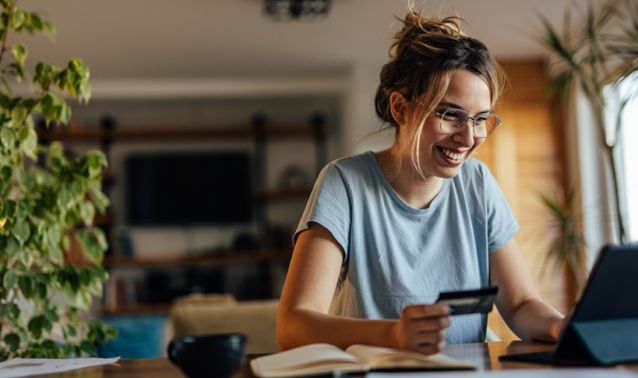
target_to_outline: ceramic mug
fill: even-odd
[[[243,364],[245,352],[246,335],[238,333],[229,333],[225,334],[215,334],[192,336],[188,336],[172,340],[169,344],[167,352],[171,362],[180,368],[183,373],[189,377],[195,378],[210,377],[215,377],[226,378],[232,376]]]

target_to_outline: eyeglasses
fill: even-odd
[[[435,110],[433,113],[441,119],[440,126],[441,133],[450,134],[454,134],[460,132],[469,125],[468,121],[471,121],[472,128],[474,137],[479,138],[486,138],[500,123],[500,118],[495,114],[490,113],[482,114],[472,117],[464,110],[453,108],[449,108],[444,110]]]

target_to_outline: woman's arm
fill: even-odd
[[[563,316],[556,310],[543,301],[534,285],[521,257],[513,238],[498,250],[490,255],[490,274],[491,284],[499,287],[496,303],[498,309],[506,322],[515,333],[524,340],[556,341],[563,323]]]
[[[428,354],[439,352],[443,348],[444,330],[449,324],[447,307],[440,305],[422,305],[406,306],[399,320],[368,320],[328,315],[329,309],[337,283],[343,259],[343,253],[339,245],[328,230],[319,224],[312,224],[310,228],[300,234],[295,246],[279,305],[277,320],[277,340],[280,349],[284,350],[307,344],[322,342],[345,348],[353,344],[365,344],[416,350]]]

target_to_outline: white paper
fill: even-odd
[[[638,377],[635,373],[620,369],[582,368],[577,369],[567,368],[561,368],[552,370],[516,369],[493,371],[455,372],[437,372],[437,378],[503,378],[507,377],[518,378],[536,378],[540,377],[547,378],[636,378]],[[368,378],[408,378],[427,377],[431,376],[431,372],[408,372],[404,373],[396,372],[391,373],[371,373],[366,376]]]
[[[114,363],[118,361],[120,357],[112,358],[83,358],[61,359],[53,359],[17,358],[5,361],[0,364],[0,378],[11,378],[62,372]]]

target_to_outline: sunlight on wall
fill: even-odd
[[[638,98],[634,97],[627,105],[623,113],[622,121],[624,126],[622,131],[624,144],[627,147],[623,149],[624,173],[626,179],[625,184],[625,190],[627,203],[628,225],[628,234],[631,241],[638,241],[638,170],[635,166],[635,162],[638,161]],[[633,85],[638,87],[638,77],[634,76]]]
[[[638,100],[636,88],[638,88],[638,74],[634,74],[617,83],[608,85],[605,89],[606,113],[606,121],[608,141],[613,143],[614,133],[610,132],[616,127],[619,113],[622,102],[627,101],[620,116],[621,127],[616,150],[617,168],[620,174],[620,184],[621,198],[624,209],[627,229],[627,235],[630,241],[638,241],[638,171],[634,166],[638,158]]]

